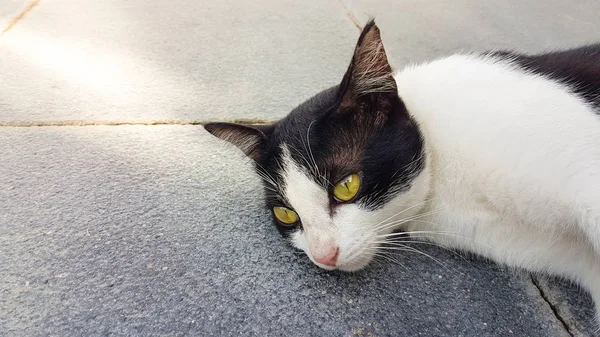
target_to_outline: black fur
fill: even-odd
[[[520,54],[508,51],[500,51],[492,53],[498,56],[513,61],[525,70],[546,77],[564,84],[573,90],[577,94],[596,108],[600,110],[600,43],[598,43],[576,48],[535,55],[530,55]]]

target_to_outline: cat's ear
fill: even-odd
[[[356,45],[351,63],[344,77],[340,86],[339,97],[342,105],[349,106],[355,104],[362,98],[369,95],[378,94],[389,94],[397,96],[397,86],[381,40],[380,31],[372,18],[365,26],[360,36]]]
[[[217,137],[233,144],[243,151],[247,156],[257,161],[260,157],[263,146],[271,129],[271,125],[259,126],[248,126],[230,123],[209,123],[203,126],[209,132]]]

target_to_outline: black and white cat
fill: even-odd
[[[377,26],[370,20],[360,36],[350,65],[341,83],[316,95],[296,108],[285,118],[271,125],[247,126],[224,123],[212,123],[204,126],[209,132],[234,144],[253,160],[265,186],[267,205],[272,210],[278,230],[321,268],[354,271],[366,267],[378,253],[380,247],[400,229],[418,238],[425,237],[442,245],[479,254],[506,265],[567,277],[585,286],[591,293],[598,307],[600,303],[600,44],[564,51],[532,56],[506,52],[454,55],[394,72],[388,62]]]

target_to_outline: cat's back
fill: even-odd
[[[437,190],[447,190],[458,198],[473,191],[483,194],[503,204],[514,204],[530,200],[547,201],[549,215],[553,215],[552,207],[561,204],[568,204],[578,200],[584,202],[596,202],[600,207],[600,171],[600,109],[597,101],[600,96],[600,79],[597,66],[600,62],[600,46],[589,46],[579,50],[537,56],[521,56],[510,53],[492,53],[485,55],[455,55],[424,64],[407,68],[397,73],[398,90],[409,111],[419,123],[424,134],[425,142],[432,152],[434,166],[432,169],[434,180],[444,183]],[[573,62],[577,54],[581,55],[580,62]]]
[[[501,51],[490,53],[489,55],[512,61],[524,70],[540,75],[567,85],[570,89],[587,101],[592,103],[596,108],[600,108],[600,43],[596,43],[576,48],[534,55],[528,55],[507,51]]]

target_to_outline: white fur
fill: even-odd
[[[397,196],[377,211],[367,211],[354,204],[343,205],[332,216],[329,212],[327,192],[312,181],[288,155],[285,161],[285,197],[303,220],[304,232],[296,232],[292,239],[294,245],[310,254],[322,245],[339,244],[340,250],[337,268],[344,270],[360,269],[370,262],[382,236],[397,228],[382,228],[381,223],[405,219],[419,213],[425,217],[403,226],[408,231],[434,231],[431,239],[444,245],[477,253],[507,265],[564,276],[579,282],[590,290],[598,306],[600,298],[600,116],[596,115],[592,107],[571,92],[568,87],[533,74],[525,73],[508,62],[492,58],[456,55],[429,63],[404,69],[395,76],[399,94],[424,134],[428,166],[414,181],[410,190]]]
[[[501,263],[530,270],[561,275],[580,282],[590,290],[598,306],[600,299],[600,118],[591,107],[564,86],[532,74],[524,73],[508,62],[471,56],[453,56],[424,65],[405,69],[396,75],[400,95],[409,111],[420,124],[431,161],[432,176],[431,185],[435,197],[423,211],[443,210],[427,219],[436,225],[415,222],[407,229],[451,232],[458,236],[435,236],[436,241],[483,255]]]

